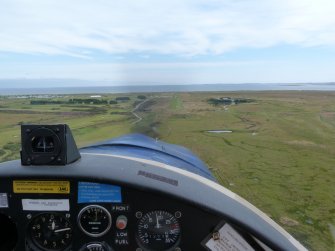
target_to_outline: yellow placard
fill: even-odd
[[[13,183],[13,189],[14,193],[28,193],[33,194],[37,193],[48,194],[69,194],[70,192],[70,182],[68,181],[47,181],[25,180],[14,180]]]

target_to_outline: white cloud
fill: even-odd
[[[335,0],[329,0],[170,0],[166,1],[148,0],[16,0],[0,0],[0,51],[7,52],[59,55],[67,55],[81,57],[90,57],[89,50],[96,50],[109,53],[120,53],[139,52],[147,55],[151,53],[166,54],[175,54],[185,56],[195,55],[218,54],[240,48],[269,47],[284,43],[302,46],[335,46]]]

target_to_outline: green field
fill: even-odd
[[[139,99],[137,94],[105,95],[100,99],[111,100],[119,96],[128,96],[131,100],[114,104],[59,104],[33,105],[29,103],[37,98],[26,98],[0,97],[0,160],[4,161],[19,157],[20,123],[67,123],[71,127],[78,145],[82,146],[101,140],[132,132],[141,132],[168,142],[184,145],[200,156],[205,161],[221,184],[245,198],[265,212],[311,250],[334,250],[335,244],[335,98],[335,92],[278,92],[174,93],[146,94],[147,100],[134,112],[142,118],[138,123],[133,123],[138,120],[131,112],[144,99]],[[208,99],[221,97],[242,98],[250,99],[254,102],[233,105],[214,105],[207,103]],[[60,97],[55,97],[51,100],[66,101],[73,98],[88,98],[88,95],[71,95]],[[232,133],[211,134],[207,130],[231,130]]]

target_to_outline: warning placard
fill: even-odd
[[[211,251],[254,251],[254,249],[244,240],[242,236],[237,233],[230,225],[226,224],[221,228],[219,230],[214,237],[210,238],[205,244],[206,247]]]
[[[79,182],[78,185],[78,203],[122,203],[121,188],[121,187],[113,185],[88,182]]]
[[[22,199],[22,206],[23,210],[27,211],[69,211],[70,209],[69,200],[67,199],[43,199],[45,200],[37,199]]]
[[[0,208],[8,208],[8,198],[7,193],[0,193]]]
[[[34,194],[35,193],[56,194],[69,194],[70,192],[70,182],[68,181],[43,181],[21,180],[16,180],[14,181],[13,182],[13,192],[16,193]]]

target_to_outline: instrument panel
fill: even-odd
[[[29,179],[7,179],[2,181],[0,185],[0,194],[6,194],[8,206],[0,208],[0,229],[4,234],[9,228],[13,228],[11,236],[16,232],[14,240],[8,235],[7,246],[15,245],[15,250],[44,251],[68,251],[72,250],[89,251],[105,251],[128,250],[143,251],[160,250],[165,251],[196,250],[206,250],[200,243],[222,221],[222,217],[214,213],[181,201],[175,198],[152,191],[101,181],[97,182],[93,180],[40,180],[33,178]],[[13,250],[7,247],[3,244],[0,250]]]
[[[8,161],[0,164],[0,251],[199,251],[306,250],[302,245],[266,215],[239,196],[219,185],[206,166],[191,152],[181,147],[161,142],[143,135],[126,135],[118,139],[106,141],[83,149],[79,152],[67,125],[26,125],[21,128],[22,143],[21,160]],[[61,136],[61,144],[56,144],[50,155],[44,146],[52,135]],[[39,149],[39,142],[43,143],[43,148]]]
[[[232,250],[236,251],[273,250],[304,250],[302,249],[282,248],[263,236],[277,229],[270,228],[247,207],[239,206],[240,201],[231,199],[234,194],[225,194],[215,189],[216,183],[198,183],[173,173],[158,171],[157,167],[135,163],[115,157],[111,166],[106,168],[98,162],[95,169],[90,168],[98,159],[88,156],[85,161],[62,167],[27,167],[21,168],[17,161],[6,163],[6,169],[0,169],[0,251],[164,251],[211,251]],[[101,155],[99,160],[106,162]],[[248,221],[256,222],[252,226]],[[263,232],[259,234],[257,227]]]

